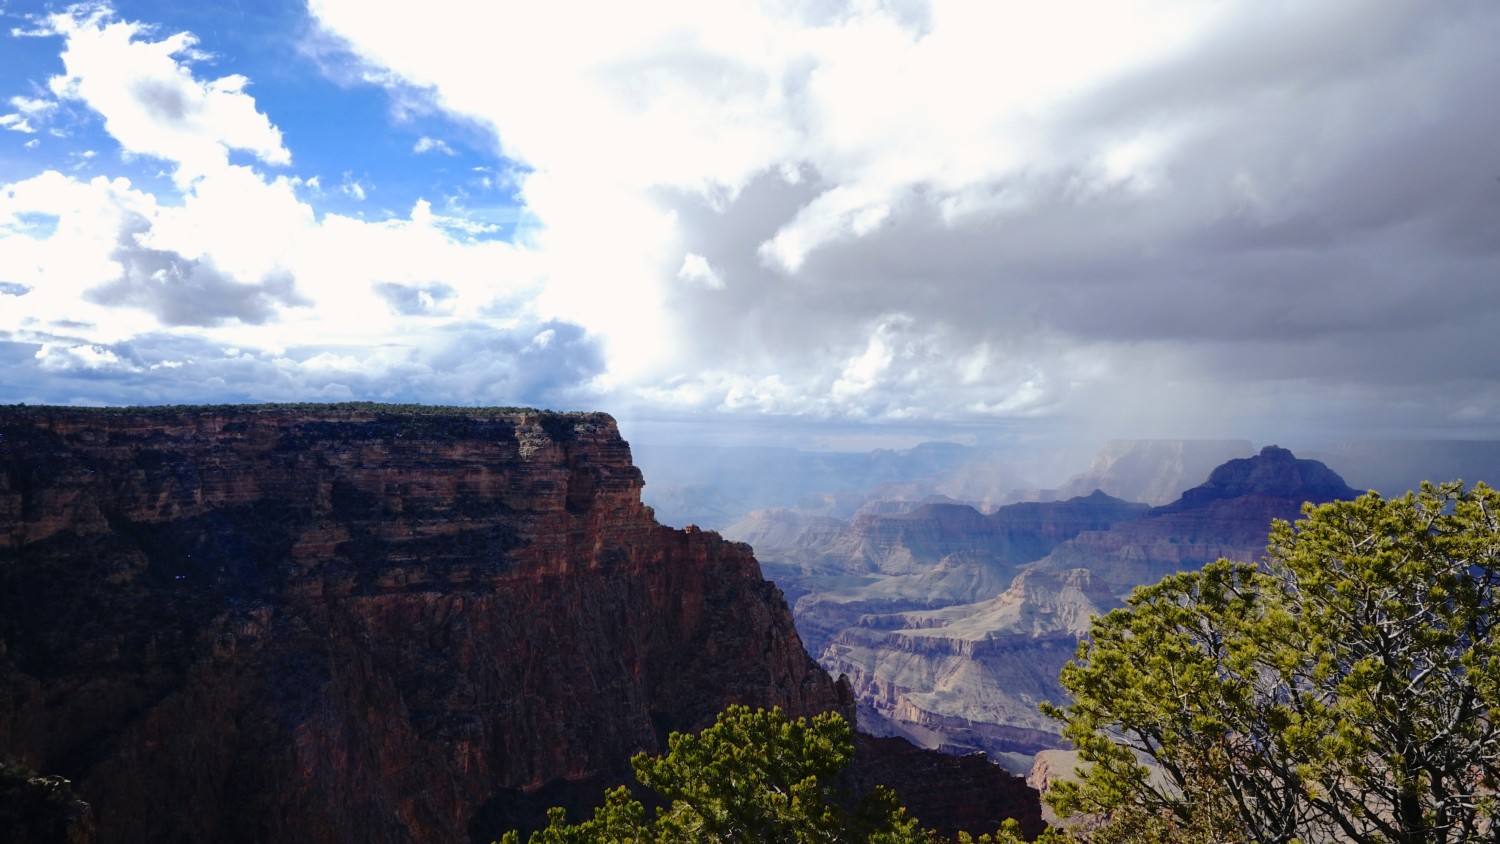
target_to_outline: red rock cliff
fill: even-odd
[[[806,655],[780,591],[764,580],[749,548],[701,531],[663,528],[639,501],[643,481],[611,417],[599,414],[348,406],[171,409],[0,408],[0,757],[72,780],[93,809],[100,841],[484,842],[550,804],[597,800],[603,786],[629,781],[628,758],[639,750],[662,750],[667,731],[700,729],[729,703],[781,707],[796,715],[837,708],[852,717],[852,698]],[[1030,819],[1038,810],[1034,791],[990,777],[977,830],[999,823],[992,807]]]
[[[523,794],[555,781],[626,781],[630,754],[659,747],[666,730],[702,728],[730,702],[780,706],[796,714],[848,707],[832,681],[806,656],[782,598],[747,549],[709,533],[660,527],[640,501],[642,479],[612,419],[604,415],[468,411],[404,414],[380,408],[129,410],[0,409],[0,755],[73,780],[91,803],[104,841],[459,841],[486,837]]]

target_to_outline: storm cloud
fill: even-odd
[[[84,298],[105,307],[126,306],[147,310],[165,326],[215,326],[231,319],[258,326],[273,318],[281,307],[308,306],[311,302],[297,293],[294,279],[287,273],[274,273],[256,283],[241,282],[217,267],[211,258],[187,258],[177,252],[140,246],[137,238],[150,227],[143,223],[129,227],[122,233],[119,246],[111,256],[121,267],[121,275],[114,281],[87,291]]]
[[[527,405],[570,408],[580,406],[588,381],[603,369],[599,348],[579,327],[560,323],[537,323],[501,330],[481,325],[452,326],[425,343],[395,344],[382,349],[309,344],[275,353],[230,347],[204,339],[167,332],[150,333],[116,344],[89,344],[74,336],[57,335],[40,344],[0,338],[0,362],[12,375],[14,384],[43,384],[42,388],[13,387],[13,400],[34,403],[184,404],[204,402],[316,401],[368,400],[459,405]]]
[[[614,193],[671,216],[673,237],[637,290],[659,302],[676,351],[642,392],[651,400],[706,410],[876,420],[1087,419],[1146,435],[1274,433],[1276,426],[1341,424],[1394,431],[1448,426],[1475,434],[1474,421],[1500,411],[1488,356],[1462,353],[1500,330],[1500,162],[1497,158],[1500,13],[1485,3],[1331,3],[1310,7],[1222,4],[1209,11],[1143,2],[1113,20],[1096,7],[1025,16],[949,3],[907,4],[898,10],[830,3],[814,20],[750,11],[745,42],[690,14],[671,31],[633,24],[635,39],[529,51],[518,42],[556,34],[556,19],[538,14],[510,29],[511,44],[582,111],[576,119],[615,142],[595,149],[553,142],[535,102],[506,92],[483,93],[424,45],[443,19],[396,30],[337,0],[314,5],[321,22],[399,81],[431,87],[435,105],[489,121],[508,152],[537,168],[526,190],[547,201],[554,190]],[[547,220],[559,241],[588,218],[562,206]],[[617,321],[579,313],[599,333],[629,336]],[[697,157],[694,135],[724,147]],[[457,56],[474,50],[463,37],[444,46]],[[609,82],[587,81],[607,67]]]

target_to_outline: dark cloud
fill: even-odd
[[[190,110],[195,110],[187,97],[182,79],[162,80],[148,78],[136,81],[132,86],[132,94],[154,118],[169,123],[183,123]]]
[[[794,185],[775,172],[767,172],[749,182],[733,199],[716,205],[697,195],[674,191],[660,191],[657,198],[675,211],[687,251],[703,256],[725,281],[724,289],[706,289],[700,284],[683,283],[673,288],[668,309],[685,317],[684,336],[697,343],[693,357],[709,366],[737,349],[753,355],[763,351],[797,351],[799,341],[819,342],[818,331],[807,330],[831,312],[842,314],[859,307],[859,302],[840,296],[838,302],[820,303],[820,287],[767,268],[756,255],[761,243],[769,239],[800,208],[828,187],[810,173]]]
[[[34,359],[37,348],[36,344],[16,342],[5,339],[0,339],[0,365],[8,371],[18,370],[22,367],[29,366]]]
[[[122,273],[118,279],[88,291],[85,295],[88,300],[100,305],[136,307],[150,312],[166,326],[214,326],[233,320],[250,324],[262,324],[274,318],[279,307],[305,306],[311,304],[297,292],[293,278],[286,273],[274,274],[257,283],[240,282],[216,266],[210,258],[190,259],[174,251],[154,249],[140,245],[138,236],[148,229],[144,223],[136,223],[121,234],[118,247],[110,256],[121,264]]]
[[[479,400],[494,403],[558,400],[579,389],[591,379],[605,371],[604,355],[597,342],[580,326],[567,322],[549,321],[542,323],[501,332],[484,325],[456,326],[449,330],[453,339],[423,360],[442,380],[465,385]]]
[[[1480,352],[1500,330],[1500,169],[1493,140],[1500,136],[1500,64],[1493,49],[1500,27],[1492,5],[1466,1],[1445,7],[1398,1],[1378,8],[1338,2],[1309,15],[1255,7],[1220,36],[1073,99],[1045,130],[1053,143],[1048,157],[972,190],[995,200],[989,209],[961,217],[944,216],[942,189],[918,184],[893,199],[890,219],[873,235],[819,245],[794,275],[765,267],[755,249],[825,185],[814,179],[792,187],[768,172],[725,209],[674,200],[687,251],[703,255],[727,283],[722,291],[683,285],[675,305],[698,361],[750,373],[768,356],[784,361],[784,372],[835,365],[857,354],[883,316],[902,315],[905,334],[926,334],[921,354],[895,357],[892,365],[920,377],[938,359],[988,348],[994,357],[1040,373],[1060,425],[1068,415],[1120,420],[1173,435],[1210,422],[1233,435],[1258,426],[1327,424],[1370,425],[1390,433],[1444,420],[1472,434],[1500,433],[1482,413],[1500,409],[1500,390],[1491,356]],[[1139,137],[1161,145],[1133,181],[1100,172],[1097,155]],[[926,384],[905,385],[893,374],[891,384],[924,401],[946,401]]]
[[[714,182],[717,160],[680,173],[627,144],[537,144],[536,174],[595,173],[593,155],[609,155],[619,173],[664,171],[663,182],[649,197],[674,220],[680,243],[651,277],[606,278],[627,302],[664,307],[661,365],[608,397],[589,391],[606,364],[599,343],[577,324],[529,319],[555,258],[539,246],[538,286],[497,281],[493,305],[475,312],[462,277],[403,284],[350,277],[405,320],[386,348],[298,346],[276,356],[160,334],[104,347],[87,342],[96,331],[6,346],[7,390],[41,392],[53,400],[162,401],[359,398],[425,402],[596,406],[633,417],[702,413],[759,437],[793,419],[847,435],[863,426],[918,432],[1075,429],[1104,437],[1199,435],[1259,438],[1385,436],[1444,429],[1470,436],[1500,435],[1500,382],[1489,350],[1500,331],[1500,59],[1500,8],[1488,0],[1222,4],[1207,30],[1129,70],[988,123],[942,120],[950,107],[987,115],[1010,94],[1003,80],[961,77],[968,57],[956,55],[949,84],[931,92],[937,129],[884,121],[882,92],[823,85],[864,46],[856,10],[884,9],[899,27],[892,62],[922,58],[896,49],[944,25],[924,2],[825,2],[761,7],[840,37],[785,65],[748,51],[724,52],[686,26],[619,54],[595,92],[631,115],[630,127],[703,128],[695,102],[776,100],[763,114],[767,137],[795,138],[792,154],[770,140],[763,158],[725,146],[731,185]],[[145,247],[141,222],[119,241],[121,277],[87,294],[98,304],[145,309],[171,327],[273,322],[280,309],[304,304],[291,277],[240,280],[209,260]],[[836,219],[822,243],[815,224],[786,267],[762,254],[762,245],[829,208],[831,190],[889,206],[873,228]],[[132,92],[161,123],[193,120],[189,90],[149,82]],[[553,114],[471,114],[528,138],[526,119],[554,125]],[[863,119],[844,125],[834,94],[860,99],[875,137],[859,137]],[[430,109],[446,108],[440,67],[421,94]],[[440,327],[441,319],[478,313],[480,319]],[[20,296],[25,286],[0,284],[0,298]],[[568,218],[538,221],[564,233]]]
[[[603,356],[596,342],[576,325],[545,321],[502,331],[478,323],[453,327],[434,352],[413,351],[406,360],[366,367],[359,362],[372,349],[306,346],[276,354],[252,349],[231,349],[206,339],[173,333],[155,333],[108,345],[0,341],[0,363],[8,374],[0,390],[0,402],[132,404],[363,400],[427,403],[538,406],[566,409],[598,409],[597,399],[588,392],[588,381],[603,371]]]

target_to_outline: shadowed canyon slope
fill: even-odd
[[[627,759],[638,750],[660,750],[667,731],[701,728],[730,702],[782,707],[794,714],[851,709],[849,695],[806,655],[785,603],[747,548],[702,531],[663,528],[640,501],[642,479],[612,419],[601,414],[326,406],[123,410],[0,408],[0,753],[42,773],[66,775],[92,805],[101,841],[483,841],[549,803],[629,779]],[[971,786],[988,788],[1016,814],[1035,812],[1035,793],[967,773]]]
[[[1040,701],[1063,699],[1056,677],[1094,615],[1118,606],[1131,589],[1182,569],[1195,568],[1220,557],[1255,561],[1263,554],[1271,520],[1296,518],[1304,501],[1320,502],[1357,495],[1320,462],[1298,459],[1285,449],[1267,447],[1254,457],[1229,460],[1171,504],[1152,509],[1097,493],[1063,502],[1006,506],[989,515],[951,505],[929,505],[906,514],[865,517],[836,527],[825,520],[809,524],[799,533],[767,513],[744,521],[730,534],[742,539],[760,525],[760,539],[794,540],[789,546],[756,545],[766,569],[794,596],[798,626],[824,666],[851,678],[864,726],[953,751],[981,749],[1017,768],[1027,767],[1031,753],[1058,745],[1057,727],[1036,710]],[[927,529],[941,511],[950,513],[937,529]]]

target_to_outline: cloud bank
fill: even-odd
[[[316,210],[321,186],[289,171],[294,161],[271,117],[258,109],[243,76],[204,78],[196,66],[206,58],[191,33],[163,34],[142,23],[120,21],[107,5],[90,3],[39,20],[27,36],[61,38],[63,73],[46,80],[55,106],[76,105],[98,118],[123,157],[158,160],[169,178],[167,190],[138,187],[123,177],[82,179],[54,168],[0,187],[0,345],[5,346],[7,400],[126,403],[370,398],[427,402],[568,404],[604,367],[597,341],[578,325],[546,318],[528,303],[540,278],[535,256],[508,242],[476,239],[486,224],[439,214],[422,201],[402,215],[375,222]]]
[[[254,98],[254,78],[208,75],[197,39],[118,20],[105,6],[76,7],[37,25],[63,41],[64,73],[46,82],[52,99],[24,100],[3,125],[20,133],[68,104],[94,112],[124,153],[162,160],[179,195],[164,197],[122,180],[41,173],[0,188],[0,327],[35,394],[109,401],[138,389],[188,395],[240,377],[246,398],[347,392],[351,397],[594,405],[624,416],[1005,428],[1078,431],[1087,436],[1497,436],[1500,376],[1486,351],[1500,327],[1500,105],[1489,92],[1500,86],[1500,10],[1486,2],[1195,3],[762,2],[599,4],[586,14],[553,4],[431,3],[421,13],[349,0],[312,0],[309,42],[341,75],[385,88],[392,103],[478,127],[530,224],[503,241],[486,220],[424,201],[377,222],[320,209],[317,185],[297,175],[298,152]],[[453,140],[423,135],[403,149],[428,161],[453,158]]]

